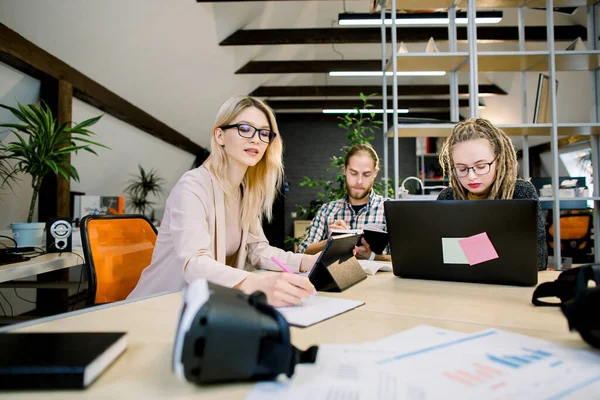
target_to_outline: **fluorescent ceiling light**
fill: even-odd
[[[348,77],[352,76],[357,77],[382,77],[382,71],[330,71],[328,76],[337,77]],[[446,71],[397,71],[396,74],[398,76],[442,76],[446,75]],[[385,76],[391,76],[393,75],[391,71],[387,71]]]
[[[323,109],[323,114],[341,114],[356,113],[356,109]],[[368,113],[382,114],[384,109],[360,109],[359,111],[361,114]],[[409,109],[398,109],[398,113],[403,114],[409,113]],[[386,109],[387,113],[389,114],[393,113],[393,109]]]
[[[430,25],[449,25],[449,14],[445,12],[434,12],[432,13],[398,13],[396,16],[396,25],[401,26]],[[379,13],[340,13],[338,19],[339,26],[381,26],[381,18]],[[502,19],[503,15],[502,11],[482,11],[476,13],[476,24],[498,24]],[[466,25],[468,21],[466,12],[457,12],[455,22],[459,25]],[[385,25],[392,25],[391,13],[386,13],[385,21]]]

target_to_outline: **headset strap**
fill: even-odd
[[[589,280],[593,280],[599,288],[600,286],[600,265],[596,264],[590,264],[567,270],[562,272],[556,280],[552,282],[545,282],[541,284],[533,291],[532,302],[535,306],[549,306],[558,307],[563,303],[575,297],[577,293],[585,289]],[[545,298],[547,297],[556,297],[560,299],[562,303],[553,303],[540,300],[540,298]]]

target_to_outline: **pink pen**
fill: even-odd
[[[294,273],[285,266],[274,256],[271,257],[271,258],[273,262],[279,266],[283,271],[289,273]],[[314,295],[318,294],[317,293],[316,289],[311,293]]]
[[[290,273],[294,273],[285,266],[274,256],[271,257],[271,258],[275,264],[276,264],[285,272]]]

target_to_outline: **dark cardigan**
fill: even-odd
[[[548,254],[546,238],[545,223],[545,219],[542,213],[541,205],[535,187],[529,182],[520,179],[516,181],[513,199],[533,199],[537,200],[537,208],[538,212],[537,225],[538,261],[538,270],[545,270],[547,267]],[[437,200],[454,200],[454,192],[452,188],[446,188],[439,193]]]

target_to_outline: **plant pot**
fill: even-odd
[[[17,247],[37,247],[42,246],[42,243],[44,235],[45,223],[35,222],[37,223],[15,223],[9,224],[13,232],[13,238],[17,243]]]

